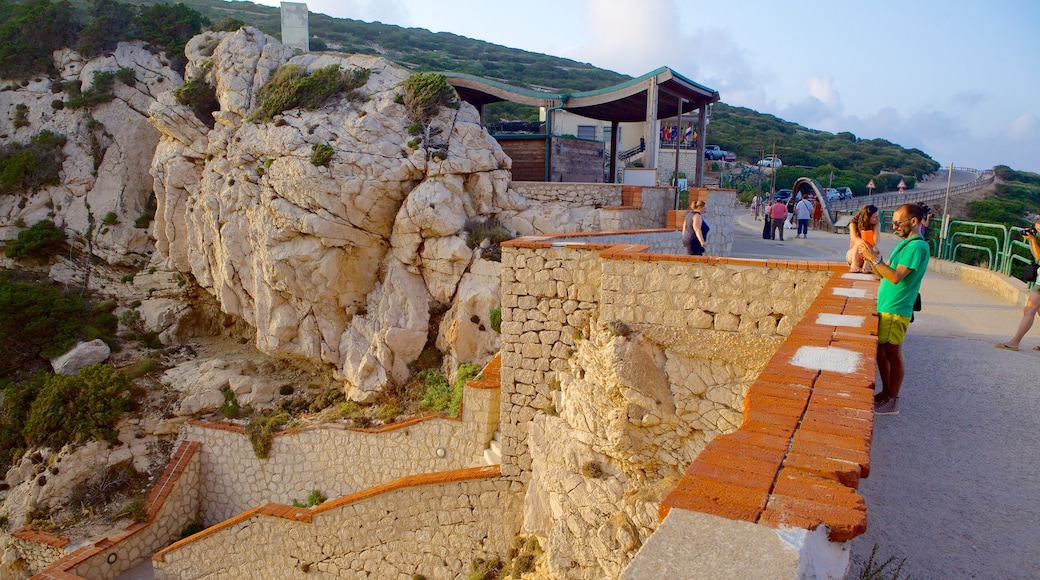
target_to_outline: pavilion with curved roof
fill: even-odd
[[[485,105],[503,101],[546,109],[546,133],[551,133],[553,111],[565,111],[587,118],[611,123],[610,164],[610,177],[616,175],[618,156],[618,124],[624,122],[644,122],[643,140],[645,144],[644,165],[649,168],[656,168],[658,144],[657,121],[699,111],[699,123],[698,132],[703,142],[706,131],[707,107],[720,99],[718,92],[693,81],[665,66],[637,78],[599,90],[568,93],[555,93],[512,86],[496,81],[465,74],[449,72],[443,73],[448,83],[452,85],[462,99],[477,107],[483,122]],[[703,182],[703,159],[698,156],[695,184],[699,187]],[[547,134],[544,161],[548,167],[554,152],[549,143],[552,136]]]

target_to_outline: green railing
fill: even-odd
[[[930,227],[928,240],[932,256],[942,259],[990,269],[1012,277],[1020,277],[1023,265],[1034,262],[1031,247],[1022,237],[1023,228],[1006,226],[998,224],[962,221],[950,221],[946,229],[946,237],[941,239],[941,227]],[[891,231],[891,214],[883,220],[883,227],[887,226],[887,231]],[[937,217],[930,222],[934,226],[942,224],[942,219]]]

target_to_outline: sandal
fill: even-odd
[[[1012,351],[1018,351],[1019,349],[1020,348],[1010,346],[1006,344],[1002,343],[1001,343],[994,345],[995,348],[1000,349]],[[1040,350],[1040,348],[1036,348],[1036,350]]]
[[[1033,347],[1032,351],[1033,350],[1036,351],[1040,351],[1040,345]]]

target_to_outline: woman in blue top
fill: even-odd
[[[689,255],[704,255],[705,251],[706,241],[710,228],[703,218],[702,214],[706,206],[704,201],[699,200],[692,203],[692,210],[686,214],[682,230],[682,238],[684,247],[687,249]]]

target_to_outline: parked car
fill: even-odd
[[[732,162],[736,160],[736,156],[734,152],[725,151],[724,154],[723,160],[727,162]]]
[[[825,199],[828,201],[835,201],[839,200],[844,199],[840,192],[834,188],[825,188]]]
[[[706,145],[704,151],[704,155],[705,159],[714,160],[723,160],[725,153],[719,146],[715,145]]]
[[[793,193],[792,189],[781,189],[773,194],[773,200],[774,202],[778,200],[786,204],[790,199]]]
[[[835,188],[839,194],[839,199],[845,200],[846,199],[850,199],[854,196],[852,190],[848,187],[839,187]]]
[[[781,159],[777,157],[767,157],[757,162],[757,165],[763,167],[780,168],[782,165]]]

